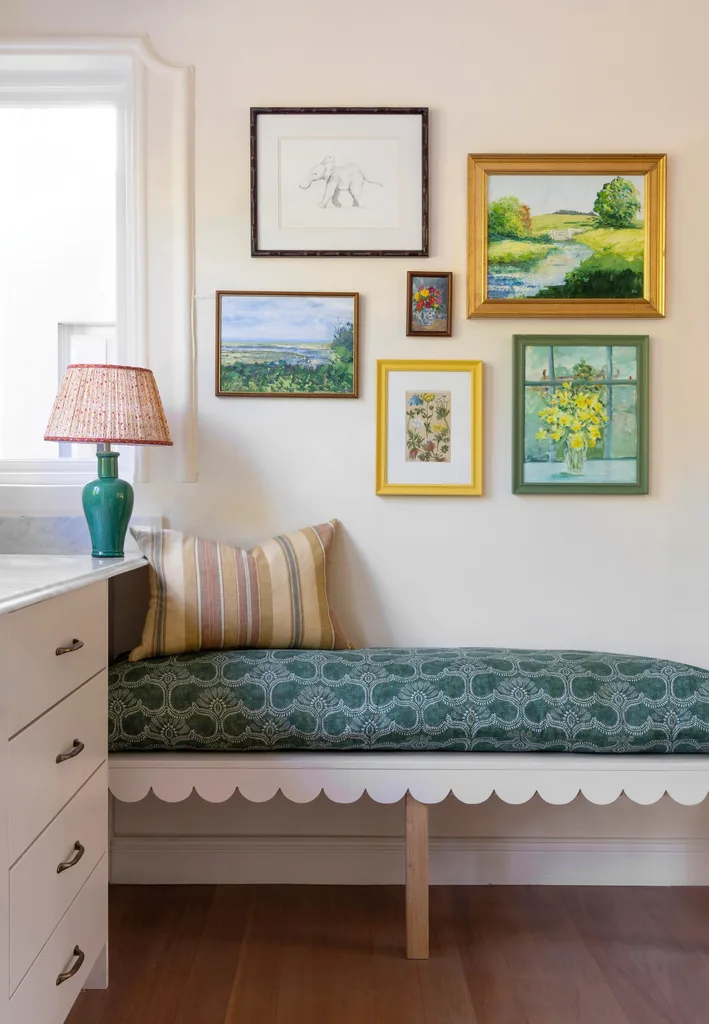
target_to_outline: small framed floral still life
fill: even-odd
[[[515,367],[513,493],[648,494],[648,336],[576,336],[519,335],[515,337]]]
[[[376,493],[382,495],[482,495],[482,362],[455,360],[379,360],[377,366],[377,444]]]
[[[451,337],[452,272],[407,272],[407,308],[406,331],[407,336],[426,336]]]

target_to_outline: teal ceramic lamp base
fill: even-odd
[[[82,494],[83,509],[87,520],[92,542],[92,557],[99,558],[122,557],[125,538],[133,508],[134,494],[131,484],[118,477],[118,452],[111,451],[109,445],[99,445],[98,456],[98,478],[85,485]]]

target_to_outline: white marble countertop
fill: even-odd
[[[142,555],[131,553],[122,558],[94,559],[86,555],[60,555],[0,554],[0,614],[11,612],[99,581],[130,571],[148,563]]]

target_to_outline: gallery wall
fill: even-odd
[[[543,0],[543,4],[410,0],[365,0],[343,7],[320,0],[273,0],[259,4],[220,0],[4,0],[0,20],[2,34],[149,34],[158,52],[172,62],[194,65],[196,78],[196,217],[199,479],[195,484],[138,487],[136,509],[141,515],[163,513],[173,527],[243,543],[335,516],[343,523],[333,581],[337,611],[356,644],[504,645],[594,648],[668,657],[709,667],[707,612],[709,608],[709,406],[708,397],[709,232],[706,32],[709,14],[701,0]],[[668,153],[668,316],[644,321],[466,320],[466,158],[466,153]],[[250,105],[428,106],[430,110],[431,243],[429,259],[251,259],[249,241],[249,110]],[[511,493],[512,333],[650,333],[650,493],[647,497],[515,496]],[[361,296],[361,397],[358,401],[214,398],[214,291],[249,289],[358,291]],[[375,368],[378,358],[471,358],[484,360],[485,486],[481,498],[376,497],[374,490]],[[405,337],[405,287],[408,268],[454,271],[454,336],[440,341]],[[63,494],[52,511],[74,511],[79,500]],[[30,511],[17,496],[4,503],[14,511]],[[626,820],[617,808],[608,812],[622,833]],[[578,814],[569,827],[584,829]]]

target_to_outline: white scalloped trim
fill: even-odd
[[[283,754],[131,753],[109,755],[109,788],[120,801],[133,802],[143,799],[151,790],[161,801],[174,802],[185,800],[193,791],[209,802],[224,802],[237,791],[252,803],[270,800],[279,790],[292,802],[303,803],[312,801],[322,792],[335,803],[351,803],[366,793],[377,803],[393,803],[403,798],[407,791],[424,804],[439,803],[451,793],[464,803],[473,804],[487,800],[493,792],[507,804],[526,803],[536,793],[549,804],[567,804],[580,793],[593,804],[610,804],[623,793],[636,804],[653,804],[667,794],[679,804],[694,805],[703,801],[709,792],[709,757],[697,755],[439,754],[413,753],[392,754]]]

